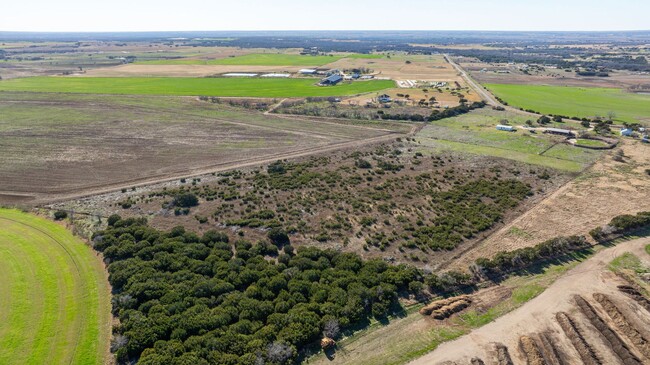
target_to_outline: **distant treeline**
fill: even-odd
[[[613,69],[635,71],[650,71],[650,66],[646,58],[642,56],[633,57],[628,55],[608,55],[601,57],[592,51],[579,48],[555,48],[539,47],[529,48],[528,47],[521,49],[471,49],[467,50],[439,49],[436,51],[455,54],[460,56],[477,58],[483,62],[490,63],[506,63],[511,62],[533,64],[550,65],[565,69],[583,68],[597,70],[604,70]],[[584,60],[567,61],[567,59],[572,59],[577,57]]]

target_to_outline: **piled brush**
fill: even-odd
[[[538,335],[538,341],[537,343],[547,362],[551,365],[566,365],[570,364],[566,361],[567,357],[555,344],[557,342],[553,340],[548,332],[543,332]]]
[[[452,297],[435,301],[423,307],[418,312],[423,315],[431,315],[435,311],[439,309],[449,305],[457,301],[462,300],[466,300],[471,303],[470,297],[466,295],[462,295],[460,296]]]
[[[630,297],[640,305],[647,311],[650,312],[650,301],[644,296],[641,293],[635,286],[629,285],[617,285],[618,290]]]
[[[471,301],[468,297],[467,299],[463,299],[455,301],[448,305],[442,307],[442,308],[435,310],[431,313],[431,317],[438,320],[442,320],[448,318],[452,315],[461,311],[466,308],[471,304]]]

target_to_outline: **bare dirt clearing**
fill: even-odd
[[[0,189],[2,202],[26,201],[43,198],[53,199],[57,196],[80,196],[97,190],[175,177],[184,174],[199,173],[253,161],[278,158],[292,154],[316,153],[323,149],[349,147],[357,143],[370,143],[374,140],[408,132],[410,128],[408,124],[382,123],[367,123],[363,126],[353,122],[320,121],[304,118],[286,119],[199,101],[193,98],[107,96],[16,93],[3,93],[0,97],[0,134],[3,151],[0,168]]]
[[[556,313],[561,313],[577,327],[580,340],[588,344],[600,362],[606,364],[622,364],[621,353],[625,352],[610,344],[608,332],[617,326],[600,307],[597,302],[603,299],[594,293],[603,294],[635,322],[629,327],[647,329],[650,324],[650,314],[626,297],[616,286],[625,282],[607,269],[607,265],[616,257],[626,252],[631,252],[643,259],[646,264],[650,263],[650,258],[644,251],[644,247],[650,243],[650,238],[644,238],[622,243],[617,246],[603,250],[565,274],[541,294],[521,307],[478,329],[456,340],[442,344],[434,351],[410,363],[411,365],[438,364],[447,361],[451,363],[469,363],[470,359],[477,356],[488,362],[491,358],[490,350],[494,342],[502,343],[510,349],[510,354],[515,364],[525,364],[527,352],[518,351],[520,336],[543,334],[553,339],[552,345],[561,355],[562,363],[570,364],[579,363],[581,356],[566,333],[566,319],[556,321]],[[625,335],[619,335],[618,330],[613,333],[620,337],[633,355],[642,358],[637,349]],[[593,315],[583,301],[596,310],[597,319],[591,322],[588,317]],[[599,323],[604,322],[606,329],[595,328],[592,323]]]

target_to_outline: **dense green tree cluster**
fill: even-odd
[[[122,219],[118,216],[111,216],[107,230],[96,233],[93,239],[94,248],[104,253],[113,289],[113,311],[121,321],[115,330],[119,343],[114,346],[118,360],[122,363],[139,358],[139,364],[256,364],[283,364],[292,362],[304,346],[318,340],[324,332],[339,327],[344,330],[371,317],[383,317],[398,308],[398,294],[421,289],[424,279],[416,267],[390,265],[381,260],[364,261],[356,254],[302,247],[294,251],[282,230],[269,231],[270,242],[260,242],[254,245],[246,241],[230,242],[225,234],[210,230],[201,237],[179,226],[166,233],[149,227],[144,219]],[[280,253],[277,245],[285,245]]]

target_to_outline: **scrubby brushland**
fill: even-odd
[[[361,253],[365,256],[380,257],[395,255],[399,261],[403,260],[424,262],[431,258],[438,261],[441,252],[453,250],[463,244],[474,240],[508,218],[529,199],[541,196],[540,192],[550,190],[566,179],[552,170],[529,167],[497,160],[473,159],[448,154],[426,156],[407,147],[410,143],[403,142],[363,152],[343,153],[327,157],[311,158],[296,162],[278,161],[260,169],[222,173],[211,182],[187,181],[174,187],[132,195],[117,202],[115,206],[130,207],[117,212],[128,216],[146,211],[154,212],[152,226],[167,228],[180,223],[199,231],[217,229],[235,239],[241,237],[251,240],[263,239],[267,231],[272,228],[286,232],[294,245],[312,245]],[[193,195],[200,201],[197,207],[182,207],[175,203],[179,196]]]

